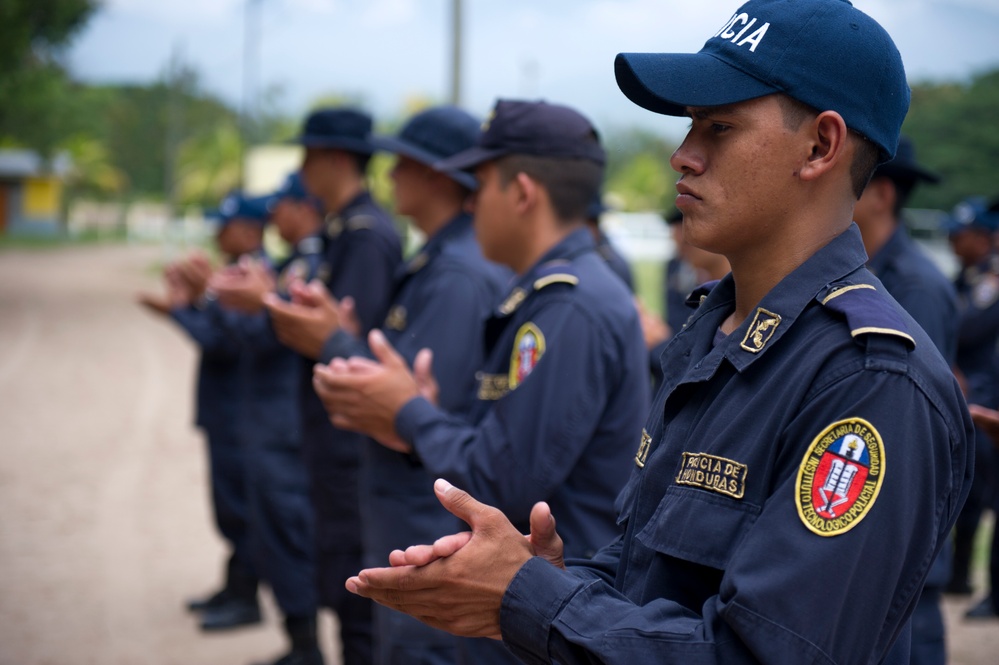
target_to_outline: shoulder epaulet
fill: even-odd
[[[685,302],[686,306],[693,308],[697,308],[720,281],[721,280],[713,280],[702,284],[693,290],[687,297]]]
[[[375,224],[375,219],[370,215],[364,214],[360,214],[349,217],[346,222],[346,229],[349,231],[354,231],[367,228],[372,228]]]
[[[818,296],[822,306],[843,316],[850,329],[851,336],[858,339],[866,335],[879,335],[890,336],[904,340],[911,348],[915,348],[915,341],[910,332],[908,326],[898,309],[881,293],[872,284],[860,283],[859,284],[833,285]]]
[[[572,264],[559,262],[542,268],[538,272],[538,277],[533,284],[533,289],[537,291],[554,284],[568,284],[572,286],[578,285],[579,281],[578,275]]]

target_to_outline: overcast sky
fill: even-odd
[[[464,0],[464,106],[483,116],[497,96],[541,98],[573,105],[588,114],[603,131],[635,124],[677,136],[682,125],[634,107],[618,90],[613,77],[613,57],[620,51],[697,51],[742,2],[737,0]],[[291,114],[303,114],[309,102],[324,94],[345,93],[361,97],[376,116],[400,116],[408,98],[421,97],[444,101],[449,93],[451,0],[249,0],[258,3],[260,26],[258,89],[279,86],[281,108]],[[69,50],[69,67],[78,77],[91,82],[148,82],[160,77],[174,49],[201,74],[204,87],[238,105],[243,97],[243,20],[246,0],[107,0]],[[854,4],[884,25],[898,46],[911,81],[965,79],[982,70],[999,67],[999,0],[857,0]]]

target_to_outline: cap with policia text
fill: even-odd
[[[475,146],[433,166],[436,170],[470,169],[484,162],[491,161],[510,154],[517,154],[551,158],[588,160],[601,165],[605,164],[605,155],[596,130],[587,118],[571,108],[542,101],[498,100],[490,116],[483,125]]]
[[[819,111],[837,111],[848,126],[880,147],[880,162],[888,161],[896,151],[901,126],[911,100],[901,58],[890,36],[879,24],[845,0],[751,0],[740,7],[704,45],[698,53],[621,53],[615,59],[615,73],[619,87],[635,104],[665,115],[686,115],[688,107],[707,107],[727,105],[781,92]]]

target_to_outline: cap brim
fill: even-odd
[[[888,177],[894,179],[922,181],[934,184],[941,182],[941,176],[918,166],[896,165],[888,162],[879,166],[875,173],[875,177]]]
[[[615,60],[615,76],[620,89],[634,103],[648,110],[665,115],[680,116],[687,115],[686,107],[709,107],[726,105],[757,98],[780,91],[707,53],[660,54],[656,53],[620,53]]]
[[[318,135],[299,135],[288,142],[301,145],[307,148],[341,149],[350,152],[369,155],[375,152],[375,148],[370,141],[345,137],[329,137]]]
[[[508,153],[509,151],[505,149],[488,149],[477,146],[475,146],[443,160],[434,163],[432,167],[436,170],[445,172],[458,170],[461,171],[467,171],[485,162],[499,158]]]
[[[396,137],[386,136],[374,136],[371,140],[377,150],[407,157],[443,173],[463,186],[473,191],[477,189],[478,183],[474,176],[460,169],[448,168],[437,168],[442,158],[416,145]]]

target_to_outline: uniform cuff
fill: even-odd
[[[337,329],[324,343],[321,349],[318,361],[324,364],[328,364],[333,359],[337,357],[346,358],[357,354],[353,352],[356,344],[356,339],[342,329]]]
[[[396,416],[394,425],[397,434],[406,442],[414,447],[414,452],[418,454],[415,440],[420,428],[432,423],[440,418],[440,411],[423,397],[415,397],[405,404]]]
[[[540,557],[534,557],[526,562],[511,581],[502,600],[500,615],[500,627],[504,644],[519,658],[526,663],[550,664],[549,637],[552,623],[571,597],[575,595],[586,582],[565,571],[556,568]]]

